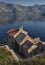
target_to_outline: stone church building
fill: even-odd
[[[23,27],[18,28],[20,29],[13,28],[9,30],[8,30],[6,34],[7,34],[7,44],[11,49],[15,50],[21,54],[22,54],[26,57],[29,57],[34,55],[42,51],[42,42],[41,42],[39,37],[37,38],[31,38],[28,33],[28,32],[23,29]]]

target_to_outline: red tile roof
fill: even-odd
[[[7,34],[8,32],[8,34],[13,32],[17,29],[11,28],[13,29],[8,30]]]
[[[18,31],[18,29],[13,28],[9,30],[8,30],[7,34],[11,36],[14,36]]]

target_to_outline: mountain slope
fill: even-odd
[[[31,58],[32,59],[28,58],[30,59],[25,59],[21,60],[18,62],[15,61],[10,52],[9,53],[5,47],[4,48],[0,48],[0,65],[45,65],[45,52],[42,53],[36,56]]]
[[[39,20],[43,18],[45,18],[45,5],[40,5],[28,6],[23,6],[21,5],[8,3],[0,2],[0,23],[4,23],[3,22],[5,23],[6,21],[10,22],[14,21],[13,22],[15,21],[26,20],[26,19],[31,20],[38,20],[39,18]]]

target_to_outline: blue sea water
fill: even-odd
[[[22,26],[24,27],[24,31],[25,29],[31,37],[35,38],[36,37],[41,37],[39,38],[43,41],[45,41],[45,21],[22,21],[13,23],[5,24],[0,24],[0,40],[4,41],[3,40],[6,38],[6,32],[10,29],[14,27],[15,28],[20,28],[18,27]]]

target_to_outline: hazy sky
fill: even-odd
[[[28,5],[40,4],[45,4],[45,0],[0,0],[0,2],[8,2],[17,4]]]

